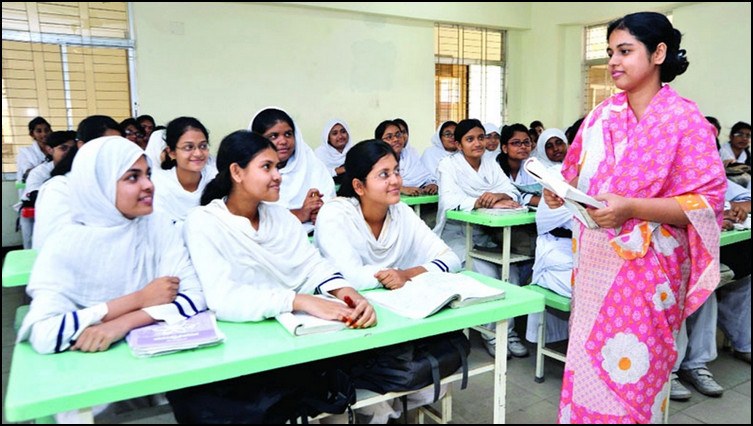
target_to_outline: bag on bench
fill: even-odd
[[[416,390],[434,383],[434,401],[438,400],[440,392],[440,380],[452,374],[462,366],[463,371],[462,388],[467,387],[468,368],[467,357],[470,352],[470,343],[461,330],[429,337],[381,348],[377,348],[346,356],[349,371],[356,388],[367,389],[381,394],[395,392]]]

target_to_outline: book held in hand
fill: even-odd
[[[365,292],[364,296],[370,301],[403,316],[418,319],[428,317],[445,307],[458,308],[504,298],[506,291],[488,286],[471,277],[459,273],[425,272],[408,281],[399,289],[387,291],[375,291]]]
[[[548,169],[536,158],[530,158],[524,161],[523,166],[527,172],[545,188],[553,192],[564,200],[564,204],[581,223],[592,229],[599,227],[586,211],[586,207],[601,208],[605,207],[604,203],[595,199],[566,182],[560,174]]]
[[[281,314],[275,317],[278,322],[289,332],[294,336],[298,336],[336,331],[341,330],[346,327],[346,323],[342,321],[330,320],[319,318],[302,311],[294,311]],[[321,297],[334,302],[345,303],[338,299],[320,295],[316,297]]]
[[[217,326],[215,314],[211,311],[204,311],[180,322],[170,324],[160,322],[131,330],[126,337],[126,341],[135,357],[147,357],[171,353],[183,350],[215,345],[224,341],[225,337]]]

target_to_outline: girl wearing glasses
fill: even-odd
[[[750,167],[751,165],[750,145],[751,141],[751,128],[750,123],[740,122],[735,123],[731,129],[729,143],[722,146],[719,152],[725,167],[735,163],[740,164],[744,164]]]
[[[685,71],[689,64],[684,50],[680,49],[681,33],[660,13],[639,11],[610,22],[607,31],[608,68],[617,87],[624,91],[609,97],[588,114],[571,145],[562,167],[562,175],[574,186],[606,203],[606,207],[587,210],[599,227],[591,230],[575,220],[573,224],[574,276],[570,333],[559,410],[559,423],[661,423],[671,387],[670,374],[678,355],[674,340],[683,320],[699,308],[719,283],[719,244],[726,180],[711,126],[693,102],[681,97],[667,83]],[[563,205],[562,199],[544,189],[545,202],[553,209]]]
[[[415,196],[425,194],[436,194],[438,190],[435,177],[433,173],[425,167],[417,153],[413,148],[407,147],[408,139],[407,126],[403,120],[386,120],[380,123],[375,130],[374,135],[375,139],[382,140],[391,146],[399,158],[400,169],[402,174],[402,185],[399,192],[406,195]]]
[[[522,166],[523,161],[530,157],[533,146],[529,136],[528,129],[520,122],[504,127],[500,136],[501,151],[497,158],[497,161],[504,172],[518,188],[528,185],[534,185],[537,183],[525,170]],[[522,192],[517,201],[522,205],[538,206],[540,198],[540,193],[534,192]]]
[[[457,147],[454,141],[454,133],[457,123],[453,121],[444,121],[437,129],[431,139],[432,146],[428,147],[421,156],[421,161],[427,170],[435,174],[437,173],[437,168],[440,160],[445,157],[457,151]]]
[[[160,168],[154,170],[152,178],[156,188],[154,200],[155,209],[170,217],[174,224],[181,225],[191,209],[199,205],[201,195],[208,182],[212,180],[217,173],[215,166],[209,162],[209,152],[208,131],[198,119],[191,117],[177,117],[169,123],[164,133],[166,146],[165,150],[166,156]]]

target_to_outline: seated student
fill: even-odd
[[[508,178],[494,162],[488,161],[484,158],[486,130],[478,119],[467,119],[459,122],[455,130],[455,141],[459,151],[440,161],[438,169],[440,184],[437,218],[437,224],[433,231],[442,238],[460,259],[465,259],[465,245],[466,237],[464,224],[454,221],[447,221],[446,212],[454,209],[468,211],[479,208],[516,208],[521,206],[517,201],[519,194]],[[494,278],[500,279],[500,269],[498,264],[475,258],[472,265],[473,270]],[[527,355],[527,350],[513,330],[514,321],[510,319],[508,349],[522,356]],[[480,227],[474,227],[472,241],[477,245],[488,246],[493,238]],[[487,350],[494,355],[496,339],[488,338],[484,334]],[[515,282],[514,271],[512,267],[509,282]]]
[[[715,134],[717,150],[721,150],[721,146],[719,142],[719,135],[721,131],[721,125],[717,118],[716,118],[712,116],[705,116],[705,117],[709,123],[713,126],[712,130],[713,130]]]
[[[535,257],[531,282],[568,298],[572,297],[571,279],[573,265],[572,240],[572,213],[564,206],[552,209],[544,203],[540,203],[536,212],[536,219],[537,237],[535,245]],[[559,173],[568,148],[567,140],[564,134],[558,129],[551,128],[544,131],[539,138],[539,160],[547,165],[549,169]],[[568,322],[566,318],[562,318],[547,312],[546,317],[545,343],[554,342],[567,339],[568,335]],[[526,339],[531,342],[537,342],[537,328],[541,318],[539,312],[528,315],[526,334]]]
[[[350,134],[347,124],[343,121],[339,119],[332,119],[326,124],[322,133],[322,144],[314,150],[315,155],[329,170],[335,184],[340,184],[345,170],[344,166],[346,153],[351,149],[352,145]]]
[[[120,122],[120,128],[121,132],[125,138],[137,144],[140,148],[145,149],[146,147],[147,140],[143,129],[134,117],[129,117]]]
[[[486,132],[486,150],[485,155],[489,156],[493,162],[501,151],[500,146],[500,129],[493,123],[488,122],[484,124],[484,128]]]
[[[454,141],[454,132],[457,122],[449,120],[441,123],[431,138],[432,145],[425,149],[421,157],[421,161],[427,170],[436,175],[439,162],[441,159],[457,151],[457,147]]]
[[[76,147],[70,149],[54,168],[51,173],[51,178],[40,187],[35,206],[35,218],[33,231],[34,237],[31,248],[40,249],[50,234],[61,228],[63,224],[71,223],[70,196],[70,190],[68,185],[67,176],[71,169],[73,161],[78,151],[86,142],[102,136],[122,136],[119,125],[115,120],[108,116],[94,115],[86,118],[80,122],[77,131],[77,142]]]
[[[721,147],[720,152],[720,156],[725,167],[735,163],[740,164],[745,164],[751,166],[750,144],[751,140],[751,128],[750,124],[741,121],[734,124],[730,131],[729,138],[729,142]]]
[[[408,205],[400,202],[401,179],[397,155],[389,145],[379,140],[368,140],[357,143],[346,156],[345,169],[345,178],[338,192],[339,197],[325,203],[320,210],[313,243],[343,274],[358,290],[381,287],[396,289],[402,287],[408,280],[426,271],[454,272],[460,269],[460,259],[413,211]],[[379,408],[374,406],[359,410],[359,415],[371,417],[370,422],[381,423],[400,416],[403,405],[397,399],[383,403]],[[408,410],[432,402],[434,389],[409,395]]]
[[[308,234],[313,231],[319,209],[325,199],[334,198],[335,194],[334,182],[327,168],[314,154],[310,147],[306,143],[291,117],[283,110],[271,107],[267,107],[258,112],[251,121],[249,130],[264,136],[276,146],[279,159],[280,174],[285,182],[280,191],[278,204],[290,210],[304,225],[305,230]]]
[[[141,126],[144,132],[144,138],[147,142],[150,139],[151,135],[155,129],[156,123],[154,119],[151,115],[143,114],[136,118],[137,123]]]
[[[564,132],[567,140],[569,144],[569,142],[574,140],[585,118],[586,117],[582,117],[578,119],[569,127]]]
[[[302,311],[321,318],[347,321],[352,328],[370,327],[376,324],[376,316],[373,308],[314,247],[308,240],[301,224],[286,208],[277,204],[282,187],[286,184],[278,170],[279,158],[274,144],[260,135],[246,130],[239,130],[225,137],[222,141],[217,154],[218,174],[206,187],[201,199],[201,205],[190,213],[184,225],[184,238],[202,285],[209,308],[215,311],[218,319],[237,322],[259,321],[295,310]],[[353,302],[352,308],[341,303],[312,296],[315,293],[330,294],[346,302],[349,297]]]
[[[536,180],[528,174],[522,166],[523,161],[529,158],[532,150],[532,143],[527,130],[523,124],[515,123],[504,128],[500,137],[501,147],[501,151],[497,158],[497,161],[504,172],[510,179],[513,184],[522,185],[537,184]],[[518,201],[522,205],[538,206],[541,196],[533,193],[522,193]]]
[[[121,339],[132,329],[158,321],[175,321],[191,316],[205,309],[204,299],[194,270],[179,234],[163,222],[167,219],[151,215],[153,186],[149,178],[150,168],[142,150],[122,137],[107,137],[83,146],[76,158],[69,179],[73,223],[62,225],[39,252],[27,288],[32,303],[18,334],[18,342],[28,340],[36,351],[43,354],[58,353],[69,349],[90,352],[104,351]]]
[[[400,190],[401,194],[404,194],[413,196],[425,194],[437,194],[437,184],[436,179],[432,173],[423,165],[416,151],[412,148],[406,146],[408,141],[407,124],[401,120],[406,133],[401,130],[401,122],[394,120],[385,120],[376,127],[374,134],[375,139],[382,140],[390,145],[399,157],[400,168],[402,173],[403,185]]]
[[[208,132],[201,122],[192,117],[178,117],[169,123],[165,132],[167,148],[167,158],[162,162],[161,167],[153,170],[152,179],[159,190],[155,193],[154,202],[155,210],[168,216],[174,223],[182,225],[187,215],[191,209],[199,205],[201,195],[208,182],[212,180],[217,173],[216,169],[208,165],[209,151]]]
[[[670,398],[679,401],[689,400],[692,394],[679,380],[693,385],[701,394],[718,398],[725,390],[715,379],[707,364],[717,358],[717,343],[716,332],[719,327],[732,344],[733,355],[750,364],[751,338],[750,325],[751,317],[750,242],[746,240],[720,248],[720,262],[728,266],[734,273],[733,281],[719,286],[699,308],[685,320],[675,339],[678,357],[672,369],[670,393]],[[749,190],[738,185],[728,179],[725,195],[724,219],[722,225],[723,230],[733,229],[734,223],[745,222],[750,212],[751,194]]]
[[[17,172],[16,183],[26,183],[28,176],[32,169],[46,161],[49,154],[48,149],[45,143],[51,132],[50,124],[43,117],[36,117],[28,123],[29,134],[34,141],[31,145],[20,149],[16,156]],[[27,249],[32,246],[31,234],[32,235],[34,219],[21,217],[20,211],[21,203],[14,204],[14,209],[19,211],[19,225],[22,232],[23,247]],[[18,189],[18,200],[20,201],[25,199],[28,192],[26,188]]]

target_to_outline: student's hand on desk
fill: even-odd
[[[564,200],[553,192],[545,188],[543,190],[543,197],[545,202],[550,209],[555,209],[560,207],[564,205]]]
[[[587,211],[593,220],[602,228],[616,228],[624,224],[624,222],[634,216],[632,212],[632,205],[629,198],[622,197],[615,194],[607,193],[594,196],[596,200],[605,202],[606,207],[598,209],[588,208]]]
[[[404,270],[390,268],[390,269],[381,270],[374,274],[374,276],[386,289],[394,290],[402,287],[411,277]]]
[[[503,209],[518,208],[522,206],[517,202],[513,200],[509,199],[503,199],[505,200],[500,200],[494,203],[491,207],[492,208],[499,208]]]
[[[163,304],[172,303],[175,299],[178,292],[180,279],[177,277],[165,276],[154,279],[142,289],[139,292],[142,300],[141,305],[142,308]]]
[[[435,184],[428,184],[423,187],[423,193],[426,194],[430,195],[434,195],[438,193],[438,186]]]
[[[733,220],[726,217],[723,219],[722,226],[722,230],[725,231],[733,230],[734,228],[734,220]]]
[[[418,187],[401,186],[400,190],[401,194],[404,194],[410,196],[417,196],[422,194],[422,189]]]
[[[731,203],[731,208],[724,211],[724,218],[732,221],[738,223],[742,223],[747,219],[748,213],[744,207],[740,204],[735,203]]]
[[[494,194],[490,192],[485,192],[480,196],[478,197],[474,205],[474,208],[491,208],[496,202],[500,201],[498,197]]]
[[[372,305],[357,291],[351,287],[343,287],[329,292],[339,299],[344,301],[353,311],[350,317],[344,319],[349,328],[367,328],[376,325],[377,321],[375,312]]]
[[[114,341],[116,342],[124,338],[131,328],[126,326],[123,322],[116,319],[88,327],[84,330],[76,341],[69,350],[77,350],[83,352],[97,352],[106,351]]]

